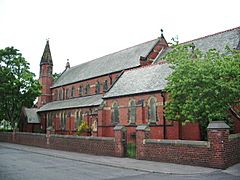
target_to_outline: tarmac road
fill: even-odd
[[[188,166],[175,164],[147,161],[143,161],[126,158],[119,158],[102,156],[98,156],[69,152],[32,147],[14,144],[4,143],[0,143],[0,180],[30,180],[34,179],[39,180],[82,180],[92,180],[105,179],[124,180],[122,179],[135,180],[148,179],[153,180],[157,179],[166,180],[184,179],[188,180],[192,179],[197,180],[197,179],[206,180],[204,179],[217,180],[225,179],[232,180],[240,180],[240,164],[232,167],[224,171],[217,169],[197,167],[195,166]]]

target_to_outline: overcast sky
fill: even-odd
[[[180,42],[182,42],[210,34],[240,26],[240,0],[152,0],[0,0],[0,48],[4,48],[8,46],[13,46],[20,51],[30,64],[31,69],[38,77],[39,73],[39,64],[46,43],[46,39],[50,38],[50,45],[54,66],[54,72],[60,73],[64,70],[67,58],[72,66],[77,65],[90,60],[154,39],[160,36],[160,29],[164,29],[164,36],[169,43],[172,37],[178,36]]]

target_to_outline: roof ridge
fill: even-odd
[[[232,31],[236,29],[240,29],[240,26],[233,28],[222,31],[215,33],[204,36],[190,40],[180,43],[181,44],[183,44],[198,40],[206,38],[220,34],[227,32]]]
[[[149,67],[160,65],[165,64],[168,62],[164,60],[161,60],[161,61],[155,64],[151,64],[143,66],[137,67],[132,69],[124,70],[124,72],[133,71],[145,68],[151,68]]]
[[[101,58],[115,54],[121,52],[135,47],[141,45],[146,44],[153,41],[158,40],[158,38],[154,39],[141,43],[131,46],[127,48],[122,49],[108,54],[101,56],[85,62],[74,66],[70,67],[70,69],[74,68],[87,63],[92,62]]]

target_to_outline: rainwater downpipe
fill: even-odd
[[[161,92],[161,96],[163,101],[163,138],[166,139],[166,124],[165,111],[165,97],[163,92]]]

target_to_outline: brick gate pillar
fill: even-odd
[[[145,139],[148,139],[150,134],[150,129],[148,125],[138,125],[136,129],[136,159],[144,159],[145,154],[144,153],[144,149]]]
[[[223,121],[214,121],[210,123],[209,124],[207,128],[208,130],[208,141],[210,142],[211,156],[209,161],[209,165],[212,167],[223,169],[227,167],[227,162],[226,155],[227,151],[226,151],[228,144],[229,131],[230,127]]]
[[[115,140],[115,156],[119,157],[123,157],[125,156],[125,152],[126,148],[125,150],[126,136],[126,131],[127,131],[125,126],[120,125],[116,125],[114,128]]]

